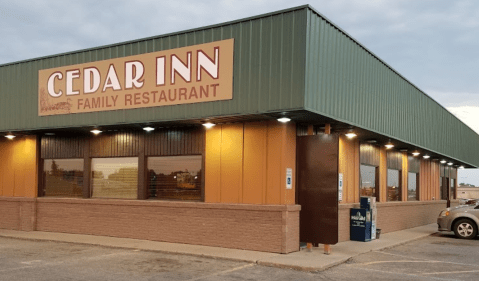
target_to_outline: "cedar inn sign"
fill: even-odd
[[[107,60],[48,69],[39,71],[39,105],[38,112],[40,116],[139,108],[214,101],[232,99],[233,75],[233,57],[234,39],[228,39],[204,44]]]

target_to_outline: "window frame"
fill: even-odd
[[[373,167],[374,168],[375,176],[374,195],[373,197],[375,197],[377,202],[379,201],[379,166],[368,164],[360,163],[359,168],[359,197],[363,196],[362,194],[361,196],[362,184],[362,179],[361,170],[361,166]]]
[[[118,157],[90,157],[89,160],[89,165],[90,169],[89,173],[90,177],[89,184],[89,198],[96,199],[107,199],[126,200],[139,200],[138,192],[140,185],[139,187],[140,181],[139,175],[140,165],[140,157],[138,156],[120,156]],[[94,177],[93,160],[96,159],[117,159],[120,158],[136,158],[137,160],[137,170],[138,168],[137,175],[136,189],[135,195],[136,193],[136,198],[131,198],[111,197],[95,197],[93,196],[94,188],[93,183],[94,185]]]
[[[419,173],[409,172],[408,173],[407,195],[407,201],[419,201]],[[409,196],[410,192],[409,193],[410,182],[409,180],[412,173],[416,179],[415,184],[416,182],[415,189],[415,199],[410,200],[411,197]]]
[[[204,168],[205,166],[205,160],[204,153],[201,154],[191,154],[169,155],[149,155],[145,157],[145,171],[146,175],[145,180],[147,194],[145,200],[163,201],[184,202],[204,202],[204,194],[205,172]],[[178,199],[158,198],[159,197],[153,198],[149,198],[149,178],[148,171],[149,173],[148,165],[148,161],[150,158],[175,157],[187,157],[189,156],[197,156],[201,157],[201,163],[200,170],[202,174],[201,177],[201,182],[199,183],[200,189],[200,198],[196,200],[184,200]]]
[[[85,158],[73,157],[71,158],[41,158],[40,161],[38,169],[39,170],[39,174],[40,180],[39,178],[38,193],[38,197],[51,198],[83,198],[84,188],[85,190],[85,172],[84,168],[85,166]],[[66,160],[75,160],[82,161],[82,188],[81,195],[79,196],[52,196],[46,195],[47,186],[47,182],[45,167],[45,161],[55,161],[55,160],[59,161]]]
[[[386,171],[386,202],[399,202],[403,201],[402,198],[402,185],[403,187],[402,178],[402,170],[397,169],[387,168]],[[398,192],[397,196],[398,200],[389,200],[389,170],[396,171],[398,172]]]
[[[205,202],[205,169],[206,129],[201,125],[158,128],[155,132],[146,132],[129,128],[114,130],[108,130],[102,134],[97,136],[70,131],[66,131],[53,135],[40,135],[37,149],[39,156],[36,177],[38,181],[37,190],[38,197],[42,197],[44,188],[43,181],[44,159],[83,159],[84,163],[83,170],[83,183],[82,198],[92,198],[92,160],[98,158],[114,158],[133,157],[138,158],[138,179],[136,199],[123,199],[127,200],[145,200],[148,194],[147,185],[147,176],[146,159],[150,157],[175,156],[202,155],[201,167],[203,174],[201,185],[201,202]]]

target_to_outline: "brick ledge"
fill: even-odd
[[[64,198],[36,198],[37,203],[69,204],[102,205],[111,205],[132,206],[155,207],[184,208],[218,209],[246,210],[257,211],[282,211],[295,212],[300,211],[301,207],[300,205],[265,205],[243,204],[212,203],[196,202],[161,201],[153,200],[141,200],[103,199],[86,199]],[[19,201],[14,199],[11,201]],[[34,199],[30,201],[36,200]]]

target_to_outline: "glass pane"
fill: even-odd
[[[362,165],[360,167],[361,181],[360,192],[360,196],[370,196],[375,197],[376,195],[376,185],[375,181],[376,177],[376,167],[372,166]]]
[[[92,159],[92,197],[115,198],[137,199],[138,180],[138,158],[134,157],[130,157],[128,158],[96,158]]]
[[[45,182],[44,189],[44,196],[69,197],[82,197],[83,179],[83,159],[44,159],[44,178]]]
[[[400,175],[399,170],[389,169],[388,168],[387,183],[387,201],[400,201],[400,194],[399,177]]]
[[[408,201],[412,201],[417,200],[417,174],[415,173],[408,173]]]
[[[198,155],[193,156],[183,156],[161,157],[149,157],[147,166],[148,168],[148,184],[149,198],[162,199],[187,200],[201,200],[201,179],[202,175],[201,171],[202,161],[202,156]]]

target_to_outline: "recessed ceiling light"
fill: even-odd
[[[286,117],[281,117],[283,118],[278,118],[277,121],[284,123],[286,123],[290,121],[291,121],[291,119]]]
[[[206,122],[208,123],[201,124],[208,129],[209,129],[215,126],[216,124],[210,122]]]
[[[97,129],[93,129],[95,130],[91,130],[91,134],[92,133],[96,135],[100,134],[101,132],[102,134],[102,131]]]
[[[390,140],[385,146],[387,149],[390,149],[394,147],[394,146],[391,142]]]
[[[354,132],[349,132],[345,134],[346,137],[350,139],[351,139],[357,136]]]
[[[148,132],[156,130],[152,127],[145,127],[142,129]]]
[[[7,139],[11,140],[15,138],[15,136],[11,134],[9,134],[5,136]]]

